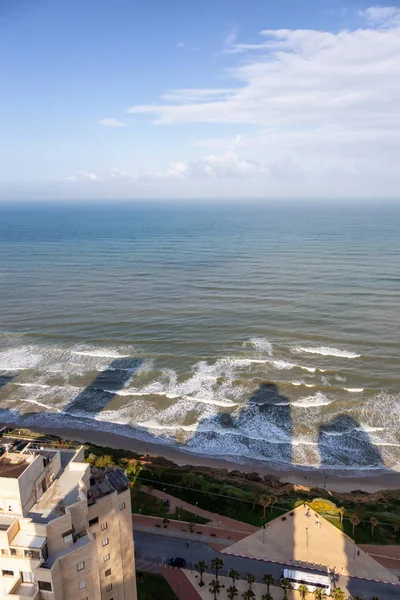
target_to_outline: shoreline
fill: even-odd
[[[281,469],[268,464],[255,461],[246,461],[242,463],[190,453],[175,447],[129,438],[120,434],[101,431],[74,429],[65,427],[47,427],[29,426],[29,429],[37,433],[52,435],[68,440],[84,443],[91,443],[98,446],[131,451],[140,454],[148,454],[154,456],[161,456],[181,466],[193,466],[242,471],[247,473],[256,472],[261,476],[270,475],[277,476],[283,482],[310,487],[324,488],[325,484],[327,490],[345,493],[349,493],[356,490],[373,493],[385,490],[400,489],[400,472],[376,471],[374,475],[356,475],[352,472],[348,475],[333,473],[329,470],[306,469],[299,467],[290,469],[286,468]],[[19,424],[11,423],[4,423],[5,426],[17,429],[24,427]]]

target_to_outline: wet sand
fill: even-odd
[[[30,427],[31,430],[39,433],[55,435],[67,440],[73,440],[83,443],[88,442],[100,446],[128,450],[142,454],[149,454],[153,456],[161,456],[174,462],[179,465],[200,466],[246,472],[257,472],[261,476],[274,474],[284,482],[320,488],[340,492],[350,492],[357,490],[373,493],[381,490],[394,489],[400,489],[400,472],[385,472],[373,471],[373,475],[333,474],[329,470],[305,469],[280,469],[266,463],[251,461],[239,463],[223,458],[215,458],[198,455],[170,446],[137,440],[116,434],[105,432],[75,430],[66,428],[50,428]],[[18,428],[18,424],[7,424],[7,426]]]

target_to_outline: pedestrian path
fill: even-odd
[[[252,525],[226,517],[220,515],[183,501],[165,492],[142,485],[140,490],[164,501],[168,500],[171,513],[175,512],[175,508],[179,507],[209,520],[208,526],[217,529],[224,529],[229,532],[238,531],[248,533],[246,534],[254,533],[258,528]]]
[[[179,600],[202,600],[202,598],[183,571],[179,569],[174,569],[167,567],[160,567],[160,571],[167,581]]]

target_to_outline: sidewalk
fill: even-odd
[[[215,529],[224,529],[232,534],[235,531],[243,532],[248,535],[258,530],[255,526],[213,513],[194,505],[188,503],[165,492],[142,485],[141,486],[140,490],[148,494],[163,500],[169,499],[170,513],[175,512],[175,508],[179,507],[209,520],[208,526]]]

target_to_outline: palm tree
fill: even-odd
[[[215,578],[217,582],[218,580],[218,576],[219,572],[224,566],[224,562],[223,560],[219,558],[216,558],[211,561],[211,567],[214,571],[215,569]]]
[[[396,538],[398,537],[398,533],[400,529],[400,519],[396,519],[393,525],[395,534],[396,534]]]
[[[263,509],[263,518],[265,521],[265,514],[266,508],[270,505],[271,501],[270,497],[266,495],[262,495],[259,499],[259,503]]]
[[[359,525],[360,523],[360,519],[356,514],[352,514],[350,518],[350,521],[353,527],[353,536],[354,538],[355,528],[355,527]]]
[[[206,561],[200,561],[194,565],[195,570],[199,572],[200,574],[200,579],[199,586],[201,586],[201,587],[205,585],[203,581],[203,575],[205,571],[206,571],[208,567],[205,562]]]
[[[309,590],[306,584],[301,584],[298,589],[299,589],[300,597],[301,595],[302,600],[305,600],[306,597],[309,592]]]
[[[271,505],[271,513],[273,509],[273,508],[276,503],[278,499],[277,497],[272,495],[270,499]]]
[[[251,574],[252,573],[247,573],[246,576],[246,580],[249,585],[249,589],[251,590],[252,588],[252,584],[256,582],[256,578],[255,575]]]
[[[240,572],[238,570],[232,569],[230,569],[228,575],[232,580],[233,587],[235,587],[235,584],[237,580],[238,580],[240,576]]]
[[[234,600],[235,597],[238,596],[238,591],[236,587],[234,586],[230,586],[226,591],[228,600]]]
[[[273,598],[271,594],[267,592],[268,593],[263,594],[261,598],[261,600],[273,600]]]
[[[270,586],[274,585],[274,578],[272,574],[265,574],[263,577],[263,582],[267,587],[267,594],[270,594]]]
[[[243,600],[251,600],[255,597],[255,593],[252,590],[248,589],[250,590],[246,590],[242,595]]]
[[[336,588],[332,590],[331,595],[332,596],[334,600],[345,600],[345,594],[340,588]]]
[[[377,526],[379,522],[378,521],[375,517],[372,516],[370,519],[371,527],[371,535],[374,536],[374,530],[376,526]]]
[[[284,600],[288,600],[288,596],[287,593],[289,589],[293,589],[293,587],[288,578],[283,578],[280,583],[280,588],[281,586],[284,591]]]
[[[342,508],[339,508],[338,512],[340,517],[340,521],[342,525],[343,523],[344,516],[346,512],[346,511],[344,507],[340,507]]]
[[[218,580],[212,580],[209,585],[210,586],[209,589],[210,593],[213,594],[214,598],[214,600],[217,600],[217,595],[220,594],[221,589],[221,585]]]
[[[324,589],[320,588],[316,588],[314,592],[314,594],[315,600],[324,600],[326,597],[326,593]]]

